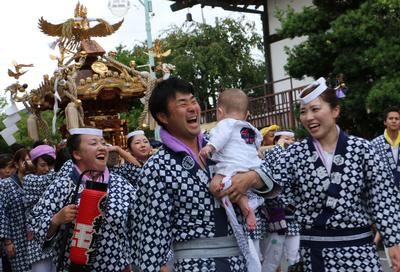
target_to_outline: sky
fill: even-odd
[[[37,88],[42,80],[44,74],[52,75],[56,67],[56,61],[50,59],[50,54],[59,55],[57,50],[52,50],[48,45],[56,39],[39,32],[38,21],[41,16],[50,23],[58,24],[73,17],[77,0],[39,0],[35,1],[25,0],[7,0],[2,2],[0,13],[0,35],[1,39],[0,46],[0,96],[4,95],[5,88],[16,81],[7,74],[8,69],[14,70],[13,61],[25,64],[34,64],[33,68],[28,68],[28,72],[19,78],[19,83],[28,83],[28,89]],[[138,0],[131,0],[131,8],[124,17],[124,22],[119,30],[111,36],[95,39],[107,52],[121,44],[130,49],[135,44],[146,40],[144,8]],[[183,26],[188,9],[172,12],[169,6],[174,2],[165,0],[152,0],[153,15],[151,19],[152,36],[153,40],[159,36],[172,25]],[[121,18],[113,15],[108,7],[109,0],[80,0],[80,3],[87,7],[88,13],[88,18],[103,18],[111,24],[118,22]],[[211,8],[205,7],[203,11],[206,23],[214,24],[216,18],[238,18],[244,15],[247,20],[255,22],[261,35],[261,20],[259,15],[225,11],[219,8]],[[194,21],[202,22],[201,9],[199,5],[190,9]]]

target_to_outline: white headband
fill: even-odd
[[[137,131],[130,132],[127,137],[128,139],[137,135],[145,135],[144,131],[142,130],[135,130]]]
[[[311,84],[305,88],[304,88],[300,94],[300,96],[299,101],[304,105],[309,103],[319,96],[328,88],[326,84],[326,80],[322,77],[319,78],[319,79]],[[318,87],[316,88],[308,94],[306,96],[302,97],[302,94],[307,90],[313,87]]]
[[[276,133],[275,131],[274,137],[279,136],[285,136],[294,137],[295,135],[293,132],[289,131],[277,131]]]
[[[103,137],[103,131],[99,129],[93,128],[73,128],[69,130],[70,135],[75,135],[79,134],[80,135],[92,135],[96,136]]]

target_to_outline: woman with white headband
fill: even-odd
[[[263,249],[263,257],[264,261],[262,267],[262,272],[270,272],[281,271],[279,269],[282,257],[285,259],[288,265],[288,271],[295,271],[300,266],[299,261],[300,257],[299,252],[300,237],[299,226],[294,220],[293,215],[294,208],[292,200],[285,198],[280,195],[276,198],[266,202],[265,212],[266,212],[268,224],[268,234],[265,240],[265,246]],[[295,135],[292,131],[284,130],[280,130],[275,133],[273,142],[274,146],[266,151],[265,156],[265,163],[272,169],[276,163],[284,153],[287,148],[295,142]]]
[[[393,266],[393,271],[400,271],[400,249],[396,246],[400,243],[398,191],[388,171],[368,141],[364,139],[348,135],[335,124],[341,110],[334,90],[327,87],[324,78],[320,78],[300,93],[300,121],[309,133],[309,137],[289,147],[274,168],[274,179],[285,187],[282,197],[292,199],[295,210],[294,216],[300,227],[300,250],[304,271],[382,271],[370,225],[375,222],[383,238],[383,243],[388,247]]]
[[[125,159],[125,163],[119,166],[112,167],[110,170],[114,173],[118,174],[124,177],[134,185],[135,185],[141,171],[142,167],[147,161],[151,154],[151,146],[149,141],[145,135],[144,130],[136,130],[128,134],[128,139],[127,143],[129,152],[125,151],[121,147],[115,146],[109,148],[109,151],[117,151],[119,155]]]
[[[35,174],[30,174],[24,177],[24,184],[26,213],[29,214],[35,204],[36,204],[47,187],[55,178],[55,173],[53,169],[56,157],[55,149],[48,145],[44,144],[37,146],[30,151],[30,156],[35,170]],[[53,255],[52,251],[43,252],[41,246],[34,241],[31,230],[27,230],[28,246],[28,252],[29,262],[32,266],[32,272],[54,272],[56,271],[54,263],[52,261]]]
[[[44,250],[57,252],[58,262],[57,271],[69,271],[70,265],[69,255],[70,247],[79,243],[79,247],[90,250],[90,266],[83,268],[79,271],[130,271],[132,260],[132,236],[134,232],[131,221],[134,216],[132,207],[135,197],[135,188],[124,178],[109,172],[106,164],[108,157],[108,150],[102,135],[102,130],[91,128],[75,128],[70,130],[70,136],[67,143],[73,164],[66,173],[56,176],[30,214],[29,227],[32,231],[34,237]],[[84,186],[90,180],[107,184],[107,197],[99,206],[102,212],[101,220],[84,234],[73,234],[79,204]],[[94,236],[94,232],[97,237],[96,243],[88,245],[84,238],[89,234]],[[73,226],[66,232],[66,226],[70,222]],[[65,253],[61,247],[64,241],[66,242]],[[77,191],[77,205],[73,200]],[[85,170],[91,170],[91,172],[81,175]],[[82,176],[80,187],[77,184]],[[67,237],[66,241],[61,238]],[[61,169],[65,168],[65,165]]]

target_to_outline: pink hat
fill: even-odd
[[[30,151],[30,156],[32,161],[41,156],[46,154],[55,159],[56,158],[55,149],[48,145],[39,145]]]

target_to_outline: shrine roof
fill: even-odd
[[[176,11],[192,7],[196,5],[215,7],[220,7],[226,10],[242,12],[263,14],[262,10],[257,9],[264,4],[268,0],[221,0],[217,1],[211,0],[169,0],[174,3],[170,6],[172,11]]]

